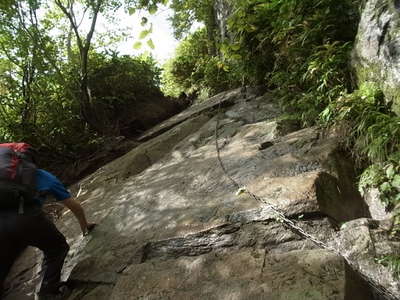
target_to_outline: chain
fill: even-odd
[[[218,140],[218,132],[220,120],[221,100],[218,106],[215,133],[215,142],[218,162],[225,176],[229,179],[236,189],[240,190],[248,195],[255,200],[263,204],[269,209],[275,213],[276,219],[282,223],[292,231],[312,242],[320,248],[330,251],[343,258],[348,265],[354,271],[373,288],[375,292],[381,296],[386,300],[400,300],[399,298],[383,286],[377,283],[370,278],[363,274],[359,266],[339,250],[328,245],[307,232],[297,225],[280,210],[266,200],[254,194],[246,188],[239,184],[239,182],[232,177],[227,170],[221,158]],[[244,94],[244,99],[247,96]]]

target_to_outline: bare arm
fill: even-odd
[[[94,228],[95,224],[88,223],[86,217],[84,210],[80,204],[80,203],[75,200],[72,198],[68,198],[62,201],[62,203],[68,208],[69,208],[79,222],[83,235],[86,235],[90,230]]]

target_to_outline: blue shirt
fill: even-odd
[[[56,176],[42,169],[38,169],[37,171],[36,186],[38,191],[40,195],[37,199],[41,206],[45,199],[46,195],[50,194],[55,197],[56,201],[62,201],[71,197],[70,193],[68,191],[65,187]]]

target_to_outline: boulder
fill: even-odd
[[[364,198],[367,205],[372,219],[377,220],[382,220],[389,219],[393,217],[393,212],[387,210],[385,206],[380,197],[381,197],[381,193],[378,188],[368,188],[364,193]]]
[[[400,242],[392,239],[388,237],[388,233],[384,228],[384,223],[370,219],[361,218],[343,224],[336,242],[342,254],[347,260],[351,262],[353,268],[359,271],[361,275],[372,283],[377,299],[399,299],[400,291],[400,284],[392,268],[379,262],[387,255],[400,255]]]

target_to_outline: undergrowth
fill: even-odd
[[[372,162],[382,163],[388,160],[392,154],[400,150],[400,128],[399,126],[400,118],[390,111],[390,107],[385,104],[383,92],[373,83],[363,83],[359,89],[350,94],[343,93],[323,110],[320,115],[321,123],[330,125],[339,122],[344,122],[348,125],[345,134],[347,143],[352,149],[353,153],[357,159],[367,159]]]
[[[222,48],[224,54],[230,57],[238,58],[241,62],[241,73],[247,83],[254,84],[265,83],[271,89],[286,111],[294,115],[306,126],[314,125],[318,120],[319,113],[331,102],[335,100],[342,92],[346,92],[351,89],[351,75],[349,63],[349,53],[356,34],[359,17],[359,1],[343,1],[325,0],[321,1],[305,0],[275,0],[271,1],[251,0],[240,0],[236,1],[234,13],[229,21],[229,28],[233,38],[229,44],[224,44]]]
[[[376,259],[376,262],[381,264],[390,268],[395,278],[398,279],[400,278],[400,255],[386,255]]]
[[[358,165],[362,167],[366,167],[362,173],[359,180],[359,188],[362,195],[369,187],[375,187],[379,190],[381,200],[388,211],[400,204],[400,118],[391,111],[389,106],[385,103],[384,95],[375,83],[362,83],[359,89],[349,94],[343,93],[336,100],[332,102],[324,109],[320,115],[320,119],[322,124],[330,126],[337,124],[344,124],[342,133],[346,147],[352,151]]]

